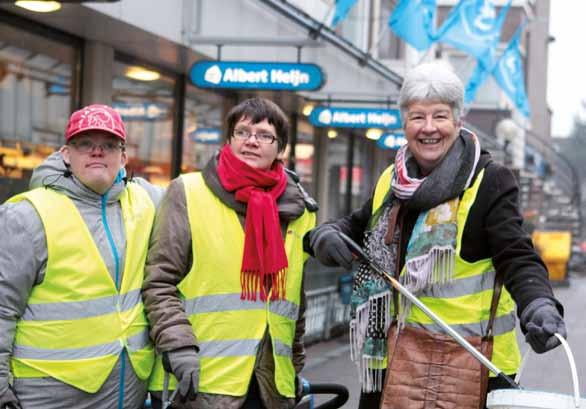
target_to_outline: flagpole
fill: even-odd
[[[422,56],[418,61],[416,65],[418,65],[422,63],[426,58],[429,54],[433,47],[433,43],[429,48],[428,47]]]
[[[334,11],[336,6],[336,2],[334,1],[325,15],[318,27],[310,31],[310,37],[314,39],[316,39],[319,35],[323,27],[326,26],[326,22],[332,18],[333,11]]]
[[[471,55],[467,55],[467,57],[464,63],[456,70],[457,74],[463,74],[468,68],[470,64],[474,61],[474,57]]]
[[[320,26],[324,26],[326,23],[326,21],[330,20],[334,11],[336,6],[336,2],[334,1],[330,7],[324,18],[321,23]]]
[[[373,51],[378,48],[378,46],[382,40],[384,38],[383,37],[389,29],[389,25],[387,24],[385,24],[384,28],[380,30],[378,35],[376,41],[369,50],[368,53],[369,55],[373,55]]]
[[[373,55],[373,53],[378,47],[384,36],[390,28],[388,21],[387,22],[384,26],[379,32],[376,40],[368,51],[368,55]],[[396,7],[396,1],[393,1],[391,5],[392,5],[392,8]]]

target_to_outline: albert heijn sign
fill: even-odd
[[[394,129],[401,128],[400,113],[399,109],[381,109],[359,108],[333,107],[320,106],[313,109],[309,117],[310,123],[315,126],[322,127],[357,128],[379,128]]]
[[[198,87],[203,88],[255,89],[266,90],[310,91],[321,88],[326,80],[324,74],[318,65],[309,63],[248,62],[234,61],[215,61],[203,60],[195,63],[190,69],[189,76],[192,83]]]

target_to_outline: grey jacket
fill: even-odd
[[[3,239],[0,243],[0,397],[8,388],[9,360],[12,349],[16,323],[25,310],[29,296],[34,286],[43,282],[47,261],[47,246],[44,228],[34,207],[27,200],[16,203],[6,203],[0,206],[0,235]],[[115,277],[115,260],[106,233],[102,217],[102,202],[104,201],[106,218],[120,259],[118,264],[123,266],[126,242],[121,210],[118,197],[124,191],[126,182],[122,180],[117,181],[105,195],[101,196],[86,187],[74,176],[64,176],[66,168],[59,152],[53,154],[35,170],[30,182],[30,189],[44,186],[66,194],[71,199],[80,213],[111,275]],[[95,394],[89,394],[50,378],[23,378],[15,380],[15,389],[24,409],[28,407],[59,408],[65,407],[78,408],[114,408],[118,400],[120,369],[120,360],[102,388]],[[126,357],[124,408],[141,408],[145,393],[145,386],[135,375]],[[139,183],[148,192],[156,207],[163,194],[163,189],[154,186],[143,180],[128,183]]]
[[[193,258],[191,242],[191,234],[183,183],[179,177],[171,183],[157,213],[148,254],[143,291],[145,306],[151,326],[151,337],[155,342],[158,352],[166,352],[197,344],[192,328],[188,320],[177,292],[176,286],[190,271]],[[269,333],[267,331],[258,348],[254,373],[258,382],[261,396],[265,407],[273,409],[294,407],[294,401],[279,395],[274,382],[274,363]],[[281,224],[284,231],[288,222],[301,216],[305,209],[304,195],[290,177],[286,190],[277,202]],[[246,205],[236,201],[233,194],[224,190],[219,182],[216,170],[216,160],[214,157],[203,171],[204,182],[222,202],[235,211],[243,226],[246,212]],[[247,396],[239,397],[199,393],[195,402],[188,402],[177,407],[204,409],[232,409],[241,408]],[[305,353],[302,339],[305,328],[305,294],[303,293],[292,351],[293,355],[293,364],[297,374],[303,369]],[[212,230],[207,234],[215,234]],[[241,254],[232,256],[241,257]]]

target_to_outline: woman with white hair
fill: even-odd
[[[506,374],[511,375],[518,370],[520,359],[515,333],[515,306],[527,341],[536,352],[542,353],[559,345],[554,333],[566,334],[562,306],[553,296],[546,268],[523,229],[518,204],[518,186],[511,170],[492,161],[488,152],[481,150],[478,138],[461,124],[464,89],[462,82],[446,64],[434,62],[417,66],[407,74],[400,94],[399,103],[407,143],[397,153],[394,163],[380,176],[372,197],[359,210],[335,222],[319,226],[306,235],[305,245],[323,264],[350,267],[353,257],[338,233],[344,233],[361,243],[367,255],[400,281],[443,320],[478,348]],[[500,378],[489,377],[479,363],[421,311],[397,293],[364,262],[355,273],[352,300],[354,314],[351,326],[352,357],[360,369],[362,386],[360,408],[401,408],[438,407],[482,408],[488,391],[506,386]]]

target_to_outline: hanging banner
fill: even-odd
[[[398,132],[396,133],[386,133],[382,135],[377,141],[377,146],[383,149],[398,149],[402,146],[407,143],[403,132]]]
[[[262,90],[278,90],[305,91],[316,90],[322,87],[324,83],[324,75],[320,67],[316,64],[302,63],[251,62],[227,61],[206,61],[197,61],[189,70],[189,78],[194,85],[201,88],[257,89]]]
[[[309,120],[312,125],[320,127],[360,128],[383,128],[394,129],[401,128],[400,113],[399,109],[380,109],[358,108],[332,107],[315,107],[309,116]]]

